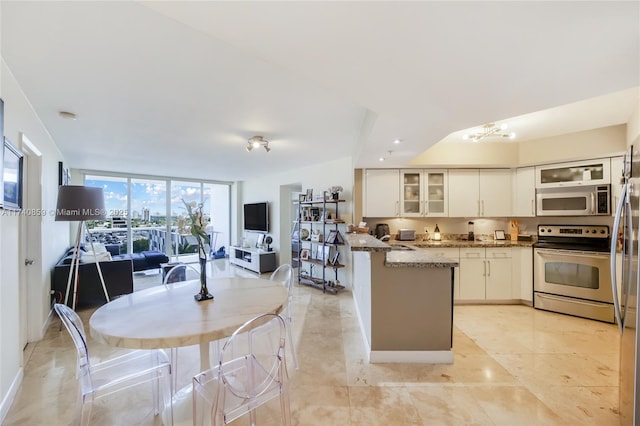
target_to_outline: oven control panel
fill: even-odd
[[[538,225],[538,237],[558,237],[577,238],[575,237],[584,238],[609,238],[609,227],[605,225]]]

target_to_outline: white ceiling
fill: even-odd
[[[252,179],[275,171],[348,156],[354,157],[354,167],[379,167],[378,158],[389,150],[395,151],[385,167],[403,166],[439,140],[457,138],[467,129],[487,122],[519,117],[512,125],[521,141],[627,122],[638,97],[640,82],[640,2],[576,2],[265,2],[160,2],[1,1],[1,55],[71,167],[170,176],[228,180]],[[270,141],[271,151],[245,152],[247,138],[260,134]],[[59,110],[77,113],[77,121],[60,119]],[[403,139],[400,145],[391,144],[395,138]]]

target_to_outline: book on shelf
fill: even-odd
[[[330,244],[342,244],[344,243],[344,239],[339,230],[331,230],[325,241]]]

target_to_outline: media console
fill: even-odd
[[[267,251],[255,249],[236,247],[231,247],[231,251],[229,258],[230,263],[253,271],[259,273],[270,272],[276,270],[276,253],[273,251]]]

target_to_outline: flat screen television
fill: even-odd
[[[269,224],[268,215],[269,211],[267,202],[260,202],[258,203],[252,203],[244,204],[244,230],[248,231],[265,232],[269,232]]]

